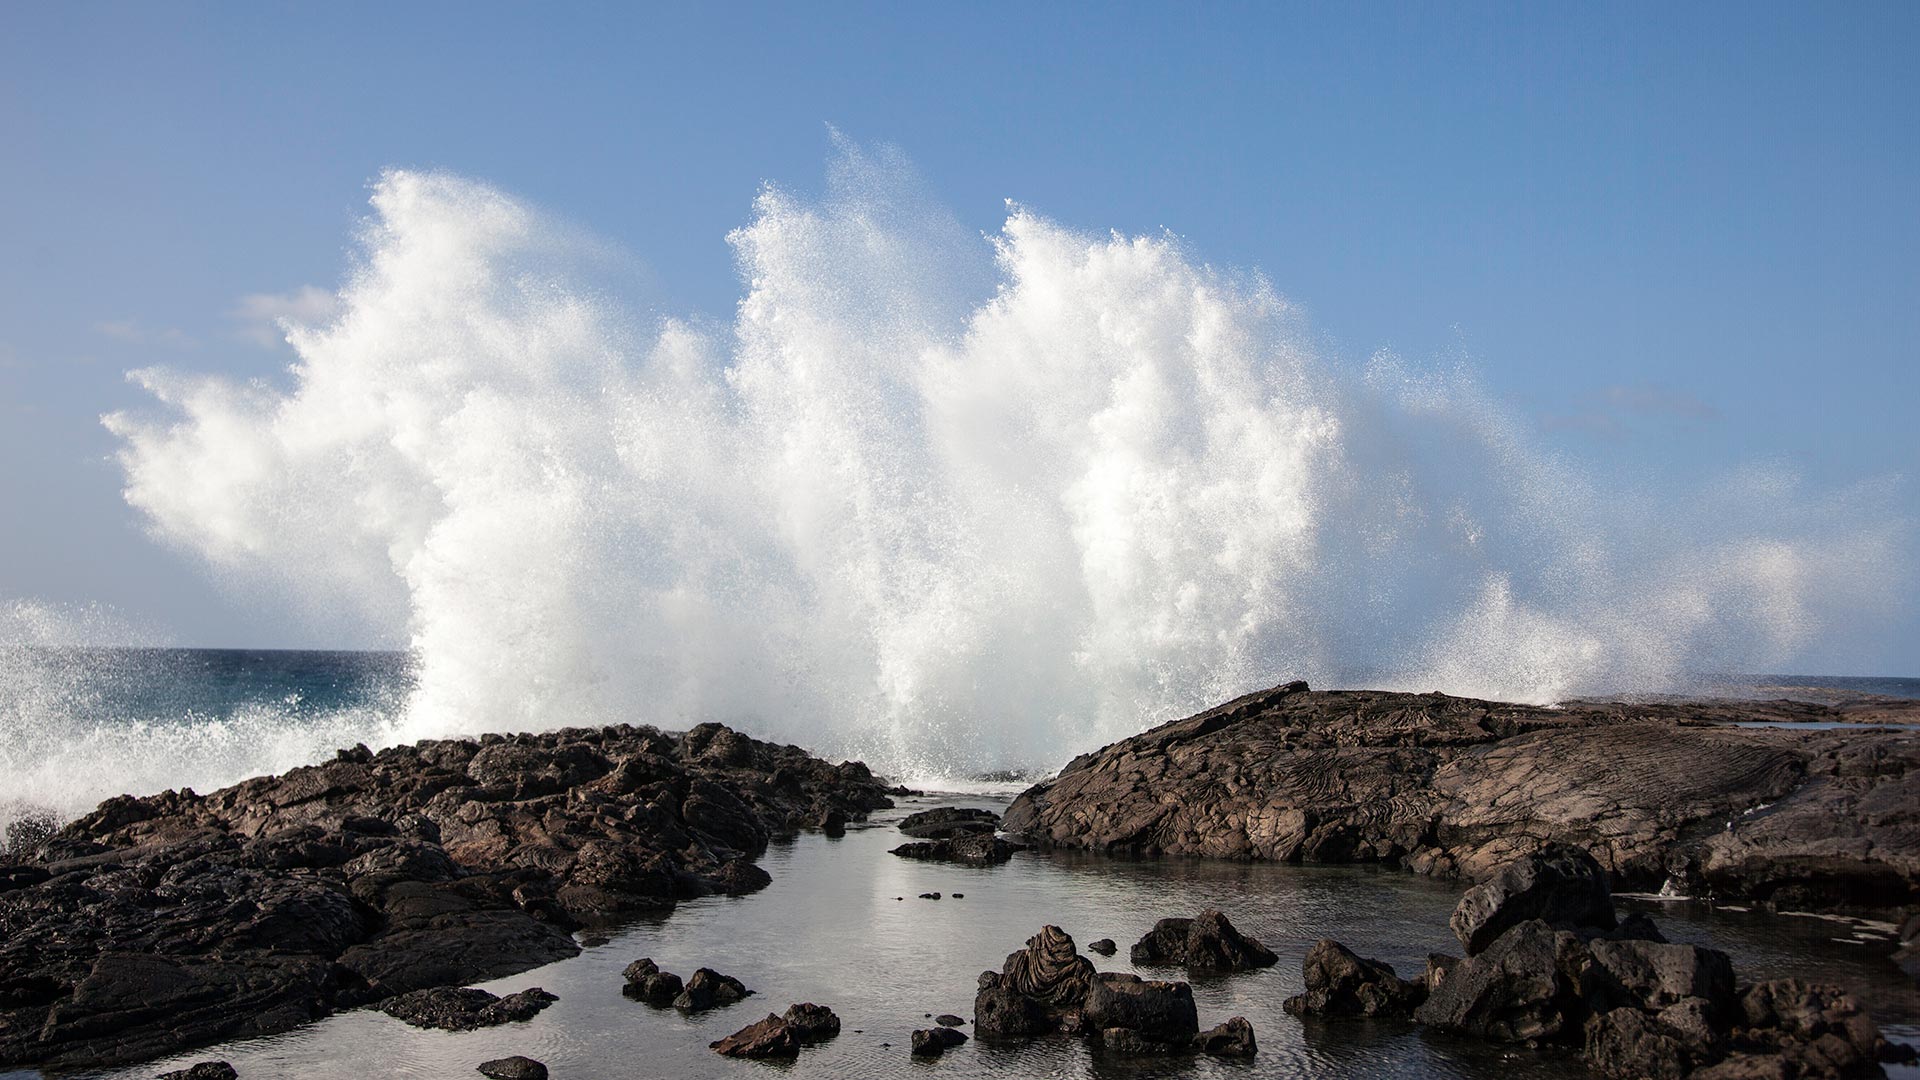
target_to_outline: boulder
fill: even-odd
[[[911,1053],[916,1056],[939,1056],[948,1049],[958,1046],[967,1041],[967,1035],[950,1027],[937,1026],[929,1029],[921,1029],[913,1031],[911,1036],[912,1048]]]
[[[1462,1033],[1493,1042],[1533,1044],[1570,1037],[1584,1018],[1594,985],[1592,957],[1585,944],[1573,932],[1557,930],[1541,920],[1530,920],[1510,929],[1479,954],[1455,964],[1414,1013],[1414,1019],[1437,1029]]]
[[[995,982],[979,990],[974,1003],[974,1026],[977,1033],[984,1037],[1016,1038],[1042,1034],[1053,1029],[1056,1023],[1046,1007],[1034,1000],[998,983],[999,974],[988,972]]]
[[[753,1059],[792,1059],[799,1054],[801,1043],[791,1025],[782,1017],[770,1014],[762,1020],[749,1025],[722,1039],[709,1044],[710,1048],[722,1056]]]
[[[1089,952],[1105,956],[1114,956],[1117,952],[1117,944],[1110,938],[1101,938],[1090,943],[1087,947]]]
[[[1699,1000],[1713,1018],[1731,1017],[1735,1008],[1734,975],[1730,959],[1725,953],[1692,945],[1672,944],[1638,940],[1617,941],[1601,939],[1592,941],[1588,946],[1603,975],[1598,988],[1605,1000],[1642,1010],[1657,1011],[1685,1000]]]
[[[1234,1017],[1208,1030],[1195,1036],[1192,1045],[1196,1051],[1217,1057],[1244,1058],[1255,1056],[1257,1052],[1257,1044],[1252,1026],[1244,1017]]]
[[[672,1007],[685,1011],[701,1011],[738,1002],[753,993],[738,980],[702,966],[687,980],[681,992],[672,1002]]]
[[[1027,941],[1025,948],[1008,955],[998,985],[1028,998],[1050,1009],[1067,1009],[1080,1007],[1096,974],[1091,963],[1079,955],[1072,937],[1058,927],[1049,925]]]
[[[1426,982],[1400,979],[1389,964],[1361,957],[1333,940],[1321,939],[1303,959],[1305,993],[1286,999],[1283,1007],[1293,1015],[1407,1017],[1427,996]]]
[[[1196,972],[1242,971],[1274,964],[1278,958],[1257,940],[1241,935],[1219,910],[1206,909],[1193,919],[1177,918],[1162,919],[1131,949],[1130,958],[1137,965],[1183,965]]]
[[[802,1044],[811,1044],[826,1041],[838,1035],[841,1028],[841,1020],[829,1007],[808,1002],[792,1004],[782,1017]]]
[[[623,972],[625,983],[622,991],[625,996],[658,1007],[669,1007],[684,990],[682,979],[674,973],[661,971],[650,958],[642,958],[629,965]]]
[[[481,1063],[478,1067],[479,1072],[492,1080],[548,1080],[548,1069],[543,1063],[525,1056],[517,1055],[504,1058],[494,1059]]]
[[[536,987],[501,997],[481,989],[441,987],[409,993],[381,1002],[380,1010],[412,1026],[451,1031],[468,1031],[501,1024],[528,1020],[558,998],[554,995]]]
[[[1023,850],[1023,846],[997,837],[991,832],[961,833],[949,839],[911,842],[892,849],[891,854],[901,857],[925,861],[940,861],[974,865],[996,865],[1008,861],[1016,851]]]
[[[1680,1080],[1691,1072],[1697,1060],[1681,1037],[1641,1010],[1623,1007],[1588,1017],[1584,1031],[1584,1055],[1589,1065],[1601,1074],[1621,1080]]]
[[[1090,982],[1081,1012],[1087,1027],[1102,1031],[1112,1028],[1128,1029],[1151,1041],[1186,1045],[1198,1031],[1197,1013],[1190,986],[1184,982],[1149,981],[1131,974],[1101,973]]]
[[[937,1025],[948,1027],[958,1027],[966,1023],[966,1020],[956,1014],[947,1013],[934,1017]]]
[[[1583,849],[1562,845],[1549,845],[1507,865],[1491,879],[1466,891],[1449,923],[1470,957],[1482,951],[1503,933],[1522,922],[1537,919],[1559,929],[1611,929],[1617,924],[1606,871]]]

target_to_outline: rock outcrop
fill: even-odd
[[[1400,979],[1389,964],[1361,957],[1331,939],[1320,939],[1303,960],[1304,993],[1288,998],[1282,1006],[1294,1015],[1407,1017],[1427,998],[1427,982]]]
[[[857,762],[835,765],[709,723],[679,735],[630,726],[426,742],[374,752],[359,746],[324,764],[248,781],[205,796],[183,789],[145,798],[119,797],[12,855],[16,863],[0,868],[0,1066],[95,1066],[141,1060],[213,1041],[279,1032],[339,1008],[382,1001],[407,992],[505,976],[575,954],[571,928],[669,907],[681,898],[758,889],[769,879],[753,862],[771,839],[838,815],[856,819],[889,804],[888,789]]]
[[[1426,874],[1484,879],[1516,858],[1553,842],[1591,852],[1615,884],[1655,890],[1668,882],[1694,894],[1798,908],[1889,910],[1920,904],[1920,728],[1920,703],[1878,698],[1855,706],[1785,701],[1580,702],[1545,708],[1444,696],[1363,691],[1313,692],[1297,683],[1246,696],[1076,758],[1054,779],[1026,791],[1008,810],[1002,827],[1043,845],[1099,851],[1285,861],[1395,863]],[[1733,726],[1737,722],[1843,722],[1859,719],[1891,725],[1884,730]]]

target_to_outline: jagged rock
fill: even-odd
[[[911,842],[892,849],[891,854],[917,860],[954,862],[972,865],[996,865],[1008,861],[1016,851],[1023,850],[1023,846],[1000,838],[989,832],[961,833],[950,839]]]
[[[1714,1016],[1731,1016],[1735,1003],[1732,963],[1725,953],[1696,946],[1639,941],[1594,940],[1588,947],[1604,976],[1599,985],[1606,999],[1642,1010],[1657,1011],[1686,999],[1699,999]]]
[[[687,896],[753,891],[770,880],[753,862],[771,837],[835,813],[852,820],[891,803],[886,788],[857,762],[835,765],[710,724],[679,735],[622,725],[343,751],[330,761],[203,795],[186,790],[110,800],[0,866],[0,965],[13,989],[0,996],[0,1071],[22,1066],[94,1068],[176,1053],[190,1046],[280,1032],[341,1008],[377,1003],[413,991],[503,977],[577,954],[572,928],[666,909]]]
[[[753,993],[738,980],[702,966],[687,979],[681,992],[672,1002],[672,1007],[685,1011],[701,1011],[738,1002]]]
[[[929,840],[951,839],[964,835],[983,833],[991,834],[998,830],[1001,816],[987,809],[956,807],[940,807],[911,814],[900,823],[900,832],[916,839]]]
[[[920,1029],[912,1032],[912,1054],[916,1056],[937,1056],[944,1053],[947,1049],[960,1045],[968,1040],[966,1035],[952,1028],[939,1026],[929,1029]]]
[[[797,1003],[790,1006],[782,1017],[802,1044],[812,1044],[832,1039],[840,1033],[841,1020],[829,1007],[812,1003]]]
[[[501,997],[481,989],[441,987],[402,995],[380,1003],[380,1010],[412,1026],[451,1031],[468,1031],[500,1024],[527,1020],[556,1000],[556,996],[536,987]]]
[[[678,975],[660,970],[651,958],[642,958],[629,965],[623,972],[625,983],[622,991],[625,996],[658,1007],[670,1006],[684,990],[683,981]]]
[[[1177,918],[1162,919],[1130,950],[1131,961],[1137,965],[1171,964],[1184,965],[1191,971],[1238,971],[1273,965],[1278,958],[1257,940],[1241,935],[1219,910],[1206,909],[1193,919]]]
[[[1088,1027],[1102,1031],[1115,1028],[1128,1029],[1145,1039],[1161,1043],[1187,1044],[1198,1031],[1197,1013],[1190,986],[1184,982],[1148,981],[1131,974],[1103,973],[1096,976],[1089,985],[1082,1007],[1084,1022]]]
[[[763,1020],[755,1022],[724,1038],[710,1043],[710,1049],[723,1056],[754,1059],[791,1059],[799,1054],[801,1044],[791,1024],[779,1016],[769,1014]]]
[[[1087,947],[1088,951],[1094,953],[1105,956],[1111,956],[1117,953],[1118,946],[1111,938],[1101,938],[1090,943]]]
[[[1009,988],[999,985],[997,973],[988,972],[994,983],[982,987],[977,994],[974,1006],[974,1028],[981,1036],[1010,1038],[1043,1034],[1054,1027],[1054,1021],[1046,1008],[1037,1002]]]
[[[548,1069],[543,1063],[525,1056],[515,1055],[508,1057],[486,1061],[478,1066],[478,1071],[492,1080],[548,1080]]]
[[[1697,1062],[1682,1039],[1657,1021],[1638,1009],[1623,1007],[1587,1018],[1584,1033],[1586,1061],[1597,1071],[1616,1080],[1679,1080],[1689,1074]]]
[[[197,1063],[189,1068],[161,1074],[157,1080],[237,1080],[238,1073],[230,1063],[216,1060]]]
[[[1025,948],[1009,955],[1001,973],[1000,985],[1050,1008],[1076,1008],[1083,1002],[1096,973],[1091,963],[1078,954],[1072,937],[1058,927],[1049,925],[1027,941]]]
[[[1725,900],[1771,901],[1800,909],[1899,908],[1920,904],[1920,742],[1899,731],[1735,728],[1729,720],[1920,722],[1920,702],[1880,700],[1835,704],[1733,701],[1579,702],[1544,708],[1444,696],[1363,691],[1311,692],[1289,685],[1231,701],[1074,759],[1057,777],[1022,794],[1007,811],[1002,827],[1044,845],[1100,851],[1285,861],[1397,863],[1427,874],[1484,879],[1518,857],[1555,842],[1588,850],[1618,885],[1655,890],[1679,867],[1687,888]]]
[[[1333,940],[1321,939],[1303,959],[1305,993],[1286,999],[1283,1008],[1295,1015],[1407,1016],[1427,997],[1426,982],[1399,979],[1390,965],[1361,957]]]
[[[1479,953],[1511,927],[1533,918],[1560,929],[1613,929],[1617,923],[1606,872],[1584,849],[1552,844],[1511,863],[1487,881],[1468,890],[1453,913],[1450,924],[1469,956]]]
[[[1478,955],[1456,963],[1413,1014],[1417,1021],[1431,1026],[1501,1043],[1535,1043],[1555,1039],[1583,1019],[1594,982],[1592,957],[1585,944],[1573,932],[1556,930],[1541,920],[1528,920],[1509,930]]]
[[[1195,1050],[1213,1056],[1239,1058],[1251,1057],[1257,1055],[1257,1043],[1253,1028],[1245,1017],[1234,1017],[1208,1030],[1195,1036],[1192,1045]]]

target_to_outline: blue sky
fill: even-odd
[[[1824,490],[1905,474],[1899,509],[1920,518],[1914,410],[1920,358],[1920,5],[1060,5],[508,6],[461,4],[12,4],[0,9],[0,428],[0,595],[114,604],[195,644],[308,643],[269,612],[222,594],[190,560],[153,545],[122,501],[101,412],[147,404],[121,374],[151,363],[272,377],[291,358],[249,313],[340,280],[371,179],[387,166],[438,167],[490,181],[620,244],[653,268],[664,310],[726,316],[741,292],[725,239],[765,180],[803,192],[821,186],[830,123],[859,143],[896,145],[967,227],[997,230],[1009,197],[1076,228],[1177,232],[1198,258],[1264,272],[1346,361],[1387,347],[1416,362],[1466,361],[1548,448],[1643,490],[1686,492],[1745,462],[1791,469]],[[1920,617],[1909,607],[1902,623],[1861,664],[1920,674]]]

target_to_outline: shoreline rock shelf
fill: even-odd
[[[1809,910],[1902,912],[1920,905],[1920,726],[1920,703],[1880,698],[1853,707],[1780,701],[1577,702],[1551,709],[1429,694],[1311,690],[1298,682],[1243,697],[1076,758],[1059,775],[1019,795],[1002,821],[1006,832],[1041,845],[1098,852],[1334,863],[1381,861],[1429,875],[1477,880],[1552,841],[1580,848],[1596,857],[1614,885]],[[1887,727],[1833,730],[1791,723],[1868,722]],[[1735,727],[1755,720],[1782,726]]]
[[[19,865],[0,867],[0,1066],[97,1066],[134,1062],[221,1040],[280,1032],[332,1012],[419,991],[511,975],[578,953],[571,929],[669,908],[682,898],[753,892],[770,879],[754,862],[772,838],[890,806],[890,790],[858,762],[830,765],[797,748],[761,742],[714,723],[679,734],[625,725],[343,751],[331,762],[252,780],[203,796],[183,789],[145,798],[118,797],[38,842]]]

